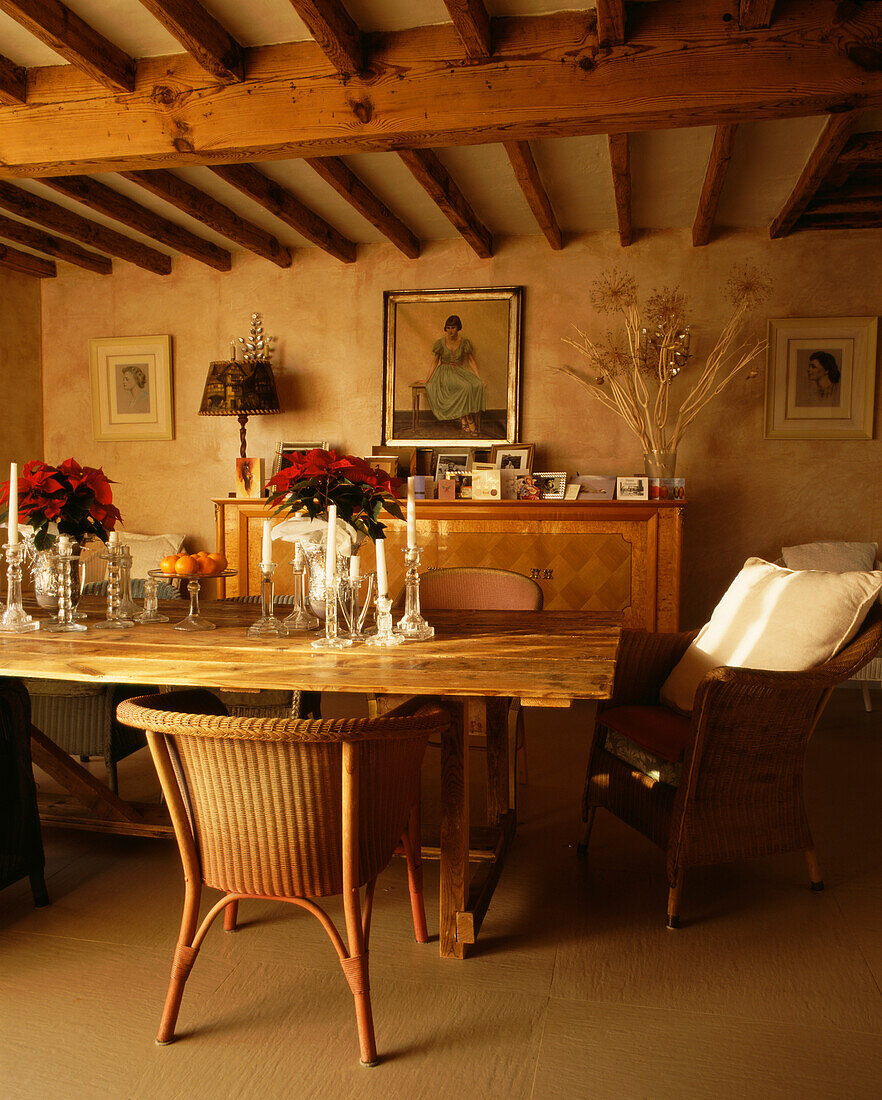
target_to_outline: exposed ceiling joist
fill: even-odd
[[[541,179],[530,147],[527,142],[505,142],[504,146],[519,184],[536,220],[552,249],[559,250],[563,247],[562,235],[549,198]]]
[[[490,258],[493,253],[492,235],[479,219],[447,170],[432,150],[422,149],[418,150],[399,150],[399,156],[439,208],[480,258]]]
[[[597,35],[600,46],[605,47],[620,46],[624,44],[626,32],[626,19],[625,0],[596,0],[597,26]]]
[[[751,30],[770,27],[775,0],[739,0],[739,26],[745,30]]]
[[[838,163],[852,170],[870,164],[882,165],[882,133],[876,132],[864,132],[855,134],[849,138],[839,158]]]
[[[488,58],[492,54],[491,23],[483,0],[444,0],[455,29],[466,51],[468,57],[474,59]]]
[[[692,231],[693,246],[704,246],[709,242],[719,201],[732,155],[737,128],[735,124],[717,126],[707,166],[704,182]]]
[[[631,186],[629,140],[627,134],[609,134],[609,149],[613,181],[619,233],[621,245],[627,248],[633,241],[633,232],[631,206]]]
[[[419,257],[421,245],[419,240],[403,222],[353,173],[342,159],[335,157],[325,158],[306,158],[306,162],[342,197],[348,202],[371,224],[388,238],[407,257],[413,259]]]
[[[169,31],[201,66],[214,77],[222,81],[242,81],[245,75],[244,56],[243,48],[197,0],[140,0],[141,4]]]
[[[42,178],[41,183],[66,196],[153,239],[162,244],[220,271],[230,271],[232,264],[230,252],[193,234],[100,182],[84,176]]]
[[[17,243],[103,275],[112,274],[112,263],[107,257],[90,252],[70,241],[47,234],[28,225],[0,215],[0,237]]]
[[[726,0],[661,0],[643,6],[626,51],[598,52],[593,12],[562,13],[541,18],[501,20],[494,28],[494,56],[476,66],[449,60],[450,25],[392,33],[378,37],[368,79],[352,78],[345,83],[316,67],[316,46],[309,42],[250,49],[248,81],[213,86],[190,58],[175,59],[176,93],[168,96],[169,59],[145,59],[138,66],[138,90],[133,96],[85,95],[83,84],[56,67],[47,75],[30,70],[28,112],[0,112],[0,176],[66,174],[182,164],[203,164],[346,154],[359,151],[472,144],[722,123],[815,114],[882,103],[882,72],[873,68],[882,36],[882,3],[863,8],[853,25],[844,20],[835,0],[791,0],[777,17],[773,30],[752,31],[749,50],[742,35],[725,30]],[[670,78],[675,55],[677,80]]]
[[[832,168],[847,142],[859,112],[844,112],[830,117],[796,183],[781,210],[770,226],[770,237],[774,239],[788,235],[792,230]]]
[[[339,73],[348,75],[360,72],[364,66],[364,55],[361,31],[339,0],[289,0],[316,42]]]
[[[109,254],[118,257],[156,274],[167,275],[171,270],[171,261],[169,256],[142,244],[30,192],[26,191],[0,180],[0,207],[17,215]]]
[[[106,87],[116,92],[133,92],[135,66],[132,58],[96,31],[71,10],[57,0],[0,0],[0,9],[10,16],[66,60]]]
[[[11,247],[0,244],[0,266],[18,273],[40,278],[51,277],[56,277],[57,271],[55,263],[20,251]]]
[[[4,56],[0,55],[0,105],[14,106],[26,103],[27,83],[26,69],[16,65]]]
[[[264,175],[251,165],[226,165],[211,169],[221,178],[257,203],[272,214],[296,230],[313,244],[345,263],[355,262],[357,249],[355,243],[340,234],[322,218],[302,203],[285,187]]]
[[[291,253],[275,237],[244,219],[209,195],[167,170],[125,172],[123,176],[198,221],[250,251],[284,268],[289,267],[292,262]]]

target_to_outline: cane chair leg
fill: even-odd
[[[580,836],[577,846],[577,854],[583,857],[587,855],[587,850],[594,821],[596,813],[596,807],[589,807],[586,818],[582,825]]]
[[[423,873],[421,857],[421,838],[420,807],[417,803],[412,809],[409,818],[407,830],[402,838],[402,842],[407,864],[409,889],[415,938],[417,943],[429,943],[423,893]]]
[[[237,919],[238,915],[238,901],[233,901],[225,908],[224,915],[224,923],[223,927],[225,932],[236,932],[238,929]]]
[[[807,849],[805,853],[810,880],[810,887],[812,891],[820,892],[825,888],[819,863],[814,849]]]
[[[670,930],[675,930],[680,928],[680,908],[683,879],[683,873],[679,872],[676,884],[669,889],[667,912],[666,927]]]
[[[364,1066],[375,1066],[378,1062],[370,994],[367,948],[364,954],[341,960],[341,964],[354,998],[359,1043],[360,1061]]]
[[[155,1041],[159,1045],[167,1045],[175,1041],[175,1027],[186,983],[200,949],[179,942],[176,948],[171,976],[158,1033]]]

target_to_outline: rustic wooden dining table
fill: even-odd
[[[462,959],[475,941],[517,824],[510,774],[512,753],[504,737],[487,748],[496,765],[489,769],[495,820],[489,859],[470,851],[469,768],[464,715],[471,700],[513,698],[530,707],[563,707],[575,700],[596,700],[610,696],[621,625],[620,615],[573,612],[534,612],[432,611],[427,615],[436,632],[432,639],[387,649],[362,645],[340,650],[313,649],[314,632],[266,641],[245,636],[258,611],[250,605],[205,601],[201,611],[217,628],[202,632],[176,631],[173,624],[186,613],[183,605],[163,604],[173,621],[110,631],[89,629],[81,633],[0,634],[0,663],[6,676],[129,684],[197,686],[236,690],[289,689],[381,695],[395,694],[443,697],[455,718],[441,745],[440,900],[440,955]],[[164,807],[128,804],[35,728],[32,735],[33,760],[69,793],[40,806],[44,820],[71,826],[138,835],[172,836]],[[91,625],[103,618],[104,602],[94,597],[80,601]],[[478,870],[472,879],[470,855]]]

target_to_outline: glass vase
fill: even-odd
[[[675,478],[675,473],[677,454],[676,450],[649,450],[644,453],[645,476],[653,478]]]
[[[324,537],[320,542],[306,541],[301,543],[307,565],[306,604],[321,623],[325,621],[325,578],[326,540]],[[349,568],[349,556],[337,551],[336,572],[337,576],[348,576]],[[352,553],[357,553],[364,536],[359,532],[354,542]]]

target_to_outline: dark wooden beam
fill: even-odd
[[[140,0],[141,4],[149,10],[203,68],[214,77],[225,82],[243,81],[245,76],[244,52],[242,47],[208,11],[196,0]]]
[[[488,58],[492,54],[491,33],[491,22],[483,0],[444,0],[455,29],[466,51],[468,57],[474,59]]]
[[[490,258],[493,253],[492,235],[478,218],[447,170],[432,150],[399,150],[399,156],[417,180],[480,258]]]
[[[162,244],[220,271],[228,271],[231,267],[231,254],[226,250],[197,236],[186,229],[168,220],[100,182],[85,176],[43,177],[41,183],[66,196],[153,239]]]
[[[57,0],[0,0],[0,9],[73,65],[106,87],[117,92],[132,92],[134,88],[134,60],[96,31],[75,13]]]
[[[846,112],[830,116],[793,189],[770,227],[770,238],[775,239],[788,235],[793,229],[800,217],[836,162],[846,144],[860,112]]]
[[[794,232],[805,230],[816,230],[833,229],[837,230],[874,229],[882,228],[882,211],[875,213],[871,211],[857,213],[808,213],[803,215],[795,227]]]
[[[420,253],[420,241],[402,221],[353,173],[341,158],[306,158],[306,162],[343,198],[349,203],[371,224],[382,233],[409,258],[417,258]]]
[[[269,178],[250,165],[229,165],[212,168],[213,172],[281,220],[296,230],[309,241],[343,262],[350,263],[355,261],[357,249],[355,243],[344,237],[318,215],[303,204],[285,187]]]
[[[26,69],[16,65],[10,60],[4,56],[0,55],[0,105],[14,106],[24,104],[26,100],[27,88]]]
[[[882,165],[882,132],[862,132],[851,135],[846,143],[838,159],[838,164],[847,167],[852,171],[866,166]]]
[[[112,262],[107,257],[90,252],[67,240],[47,234],[31,226],[0,215],[0,237],[17,243],[103,275],[112,274]]]
[[[626,248],[633,242],[633,232],[631,208],[631,188],[629,143],[627,134],[609,135],[609,149],[617,214],[618,228],[621,245]]]
[[[835,196],[813,201],[804,214],[802,218],[832,214],[837,215],[847,215],[882,214],[882,194],[878,193],[874,195],[856,196],[847,193],[840,196]]]
[[[242,218],[229,208],[209,195],[166,170],[123,172],[124,178],[128,179],[144,189],[248,250],[284,268],[290,267],[292,260],[289,250],[270,234]]]
[[[25,191],[6,182],[0,181],[0,207],[12,213],[107,253],[116,256],[154,273],[166,275],[172,270],[170,257],[30,192]]]
[[[553,250],[560,250],[563,246],[562,235],[549,198],[540,178],[531,149],[527,142],[505,142],[504,146],[519,184],[536,220]]]
[[[739,0],[739,26],[745,30],[754,30],[770,27],[772,15],[776,0]]]
[[[55,263],[20,251],[11,247],[0,244],[0,267],[26,275],[39,278],[56,277],[57,271]]]
[[[297,13],[306,26],[315,41],[332,63],[339,73],[348,75],[360,72],[364,66],[364,57],[361,31],[340,0],[290,0]]]
[[[625,42],[626,28],[626,21],[625,0],[596,0],[597,28],[598,44],[602,47],[622,46]]]
[[[693,246],[705,246],[710,239],[721,192],[724,184],[733,149],[738,125],[732,124],[717,126],[707,166],[704,182],[692,231]]]

